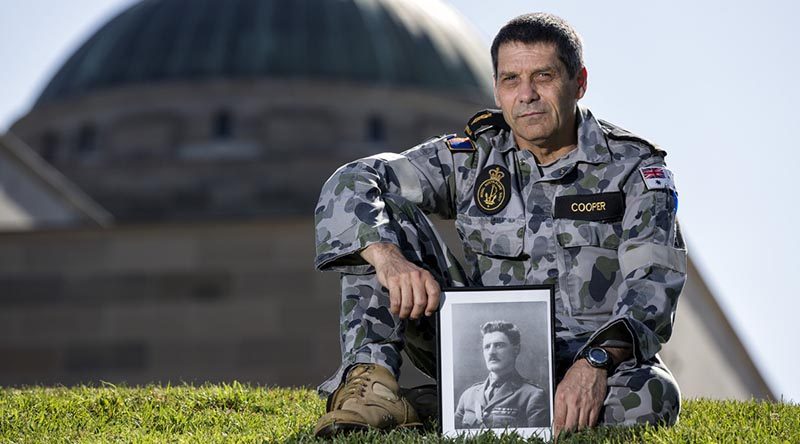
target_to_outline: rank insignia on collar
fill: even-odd
[[[510,186],[511,182],[510,174],[508,170],[502,166],[494,165],[485,168],[478,176],[474,193],[474,199],[476,204],[481,211],[488,215],[494,215],[501,211],[509,203],[511,192]]]
[[[500,130],[510,130],[510,128],[505,121],[501,111],[499,110],[488,109],[479,112],[472,117],[468,122],[465,128],[465,133],[470,139],[475,140],[480,133],[486,130],[493,128]]]
[[[476,150],[471,140],[467,138],[452,137],[446,141],[447,147],[452,152],[471,152]]]

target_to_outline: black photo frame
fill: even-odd
[[[554,358],[554,287],[550,285],[529,286],[462,288],[443,289],[436,321],[439,411],[439,432],[448,437],[471,436],[488,431],[496,433],[515,432],[524,437],[536,436],[548,441],[552,435],[555,363]],[[499,357],[493,354],[490,334],[483,335],[482,326],[491,321],[493,327],[509,328],[508,323],[513,324],[520,333],[519,347],[511,345],[512,354]],[[497,370],[490,377],[489,365]],[[498,379],[509,383],[491,384]],[[502,371],[505,377],[496,376]],[[505,332],[501,337],[509,338]]]

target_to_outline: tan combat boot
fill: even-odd
[[[329,398],[327,406],[327,413],[320,418],[315,429],[315,436],[320,437],[328,437],[340,432],[365,430],[371,427],[383,430],[408,427],[422,427],[416,412],[407,400],[399,395],[400,388],[393,375],[384,367],[373,364],[358,364],[351,368],[344,381]]]

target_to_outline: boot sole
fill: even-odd
[[[369,430],[369,427],[362,424],[356,424],[335,422],[323,427],[315,433],[315,436],[319,438],[325,438],[332,437],[336,435]]]

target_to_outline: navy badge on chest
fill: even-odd
[[[488,215],[493,215],[501,211],[508,204],[511,194],[511,179],[509,171],[505,167],[498,165],[492,165],[483,169],[478,176],[474,193],[474,199],[476,204],[481,211]]]
[[[624,195],[620,192],[603,193],[584,195],[560,196],[556,197],[554,209],[554,218],[564,218],[576,220],[595,221],[603,221],[616,220],[622,218],[624,211]]]

